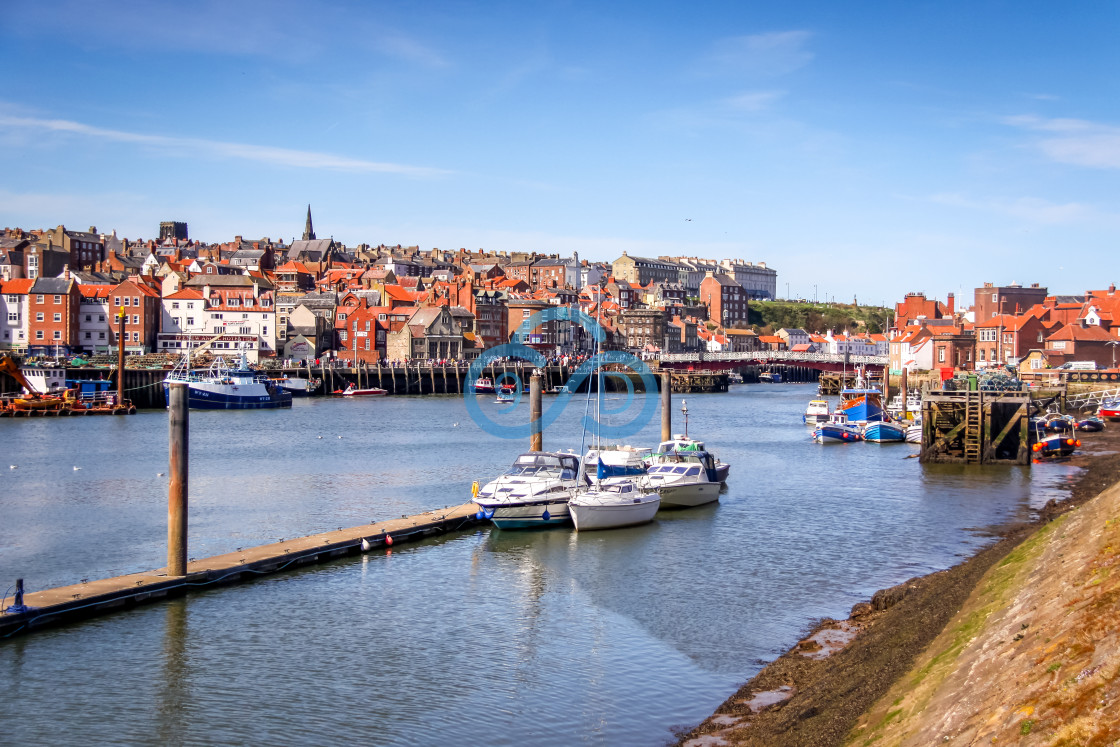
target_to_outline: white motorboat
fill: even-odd
[[[683,450],[656,454],[652,459],[642,484],[660,495],[662,508],[687,508],[706,504],[718,500],[720,487],[714,458],[705,451]]]
[[[651,522],[661,503],[660,495],[643,488],[640,482],[646,471],[646,459],[652,454],[649,449],[629,447],[605,447],[597,428],[595,442],[584,456],[580,466],[581,477],[592,481],[590,473],[594,467],[595,478],[589,487],[579,489],[568,504],[570,515],[577,531],[618,528]],[[604,391],[602,366],[596,368],[597,381],[596,422],[601,424],[601,405]],[[596,354],[601,348],[597,337]]]
[[[477,491],[473,499],[484,515],[489,517],[497,527],[506,529],[565,525],[570,519],[568,504],[579,485],[579,461],[577,455],[551,452],[527,452],[518,456],[509,470]]]
[[[714,463],[716,472],[715,481],[721,483],[726,481],[728,477],[730,466],[722,461],[708,450],[703,442],[688,437],[688,414],[687,401],[683,399],[681,411],[684,417],[685,427],[685,434],[673,434],[671,439],[660,442],[653,457],[673,451],[690,451],[707,452],[711,457]],[[652,464],[652,459],[646,461]]]
[[[922,442],[922,432],[923,428],[921,418],[912,422],[907,428],[905,438],[906,442],[910,443],[921,444]]]
[[[909,392],[906,399],[904,408],[901,393],[892,396],[886,408],[891,417],[896,420],[911,419],[916,419],[921,417],[922,397],[921,392]]]
[[[661,497],[655,492],[643,490],[635,479],[605,479],[595,486],[579,492],[571,500],[568,505],[573,522],[577,531],[618,528],[646,523],[652,521],[661,504]]]
[[[596,484],[603,479],[632,479],[645,475],[647,470],[647,463],[652,454],[651,449],[626,445],[592,445],[583,459],[585,473],[592,484]]]
[[[275,385],[285,391],[289,392],[295,397],[299,397],[308,396],[319,387],[321,383],[320,379],[296,377],[292,377],[284,375],[270,377],[270,381]]]
[[[828,422],[830,418],[830,409],[828,401],[821,399],[811,400],[803,416],[803,421],[806,425],[815,426]]]
[[[659,455],[665,454],[676,451],[699,452],[707,452],[712,459],[715,466],[717,482],[726,482],[729,474],[730,465],[723,462],[706,448],[705,443],[691,438],[683,434],[673,434],[672,439],[660,443],[648,463],[653,463]]]

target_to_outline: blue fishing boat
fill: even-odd
[[[873,388],[861,388],[842,389],[839,409],[846,415],[849,422],[856,423],[864,423],[884,420],[884,413],[880,390]]]
[[[188,385],[188,407],[192,409],[274,409],[292,406],[292,394],[271,381],[264,373],[250,369],[243,351],[238,368],[230,368],[224,358],[219,357],[205,370],[192,369],[187,357],[167,375],[163,382],[164,393],[169,403],[169,389],[171,384],[179,383]]]
[[[873,421],[868,423],[863,430],[863,436],[866,441],[878,443],[882,443],[905,442],[907,433],[907,427],[894,422],[882,421]]]
[[[843,412],[835,412],[830,418],[829,422],[820,425],[813,431],[813,441],[823,444],[840,443],[853,443],[864,439],[860,426],[849,423]]]
[[[1098,432],[1103,430],[1105,426],[1104,421],[1094,416],[1090,416],[1079,419],[1076,423],[1076,430],[1086,432]]]

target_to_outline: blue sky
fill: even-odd
[[[298,238],[310,202],[318,234],[347,242],[554,252],[610,262],[624,251],[640,255],[681,254],[765,261],[779,272],[779,294],[890,303],[909,291],[966,294],[981,283],[1039,282],[1065,294],[1117,281],[1115,256],[1120,236],[1120,4],[1113,2],[766,3],[492,2],[0,2],[0,151],[7,177],[0,186],[0,224],[25,227],[89,227],[131,238],[152,238],[161,220],[186,220],[195,239]]]

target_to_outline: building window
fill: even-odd
[[[62,338],[62,334],[60,330],[55,330],[53,333],[53,339],[56,340],[61,340]]]
[[[104,341],[106,333],[102,331],[103,332],[99,332],[99,339]]]
[[[44,320],[44,313],[42,312],[37,312],[36,315],[36,321],[39,322],[43,322]]]
[[[194,324],[194,318],[192,317],[187,317],[186,322],[187,326],[193,326]]]
[[[137,297],[133,297],[133,306],[138,307],[140,306],[140,299]]]
[[[62,321],[62,314],[57,312],[53,314],[53,321],[57,323]]]
[[[44,339],[44,334],[42,330],[36,330],[36,340],[40,340]]]
[[[132,338],[133,342],[139,342],[139,338],[140,338],[139,332],[133,332],[132,334]]]
[[[172,302],[172,309],[179,309],[179,302]]]
[[[945,362],[945,349],[942,347],[938,347],[938,358],[939,362]]]
[[[45,298],[43,294],[37,294],[36,297],[36,303],[39,304],[43,304],[44,302],[44,298]]]
[[[62,303],[62,296],[60,295],[54,295],[54,304],[58,305]]]

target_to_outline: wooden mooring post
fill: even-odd
[[[923,437],[919,461],[925,463],[1030,464],[1029,426],[1030,394],[1021,392],[977,391],[939,391],[926,393],[922,402]]]

